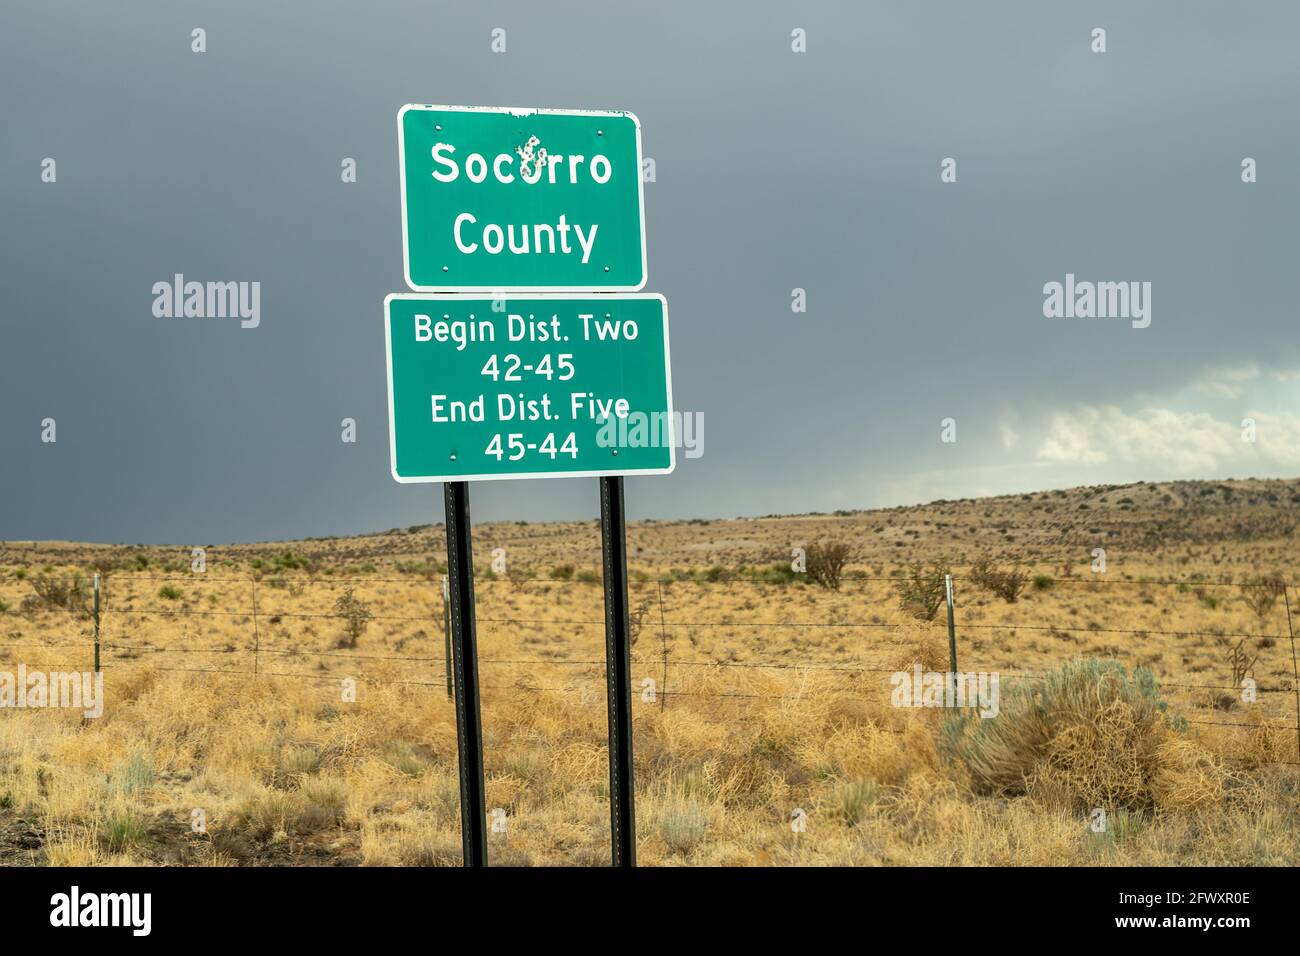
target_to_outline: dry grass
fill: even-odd
[[[1154,582],[1281,574],[1295,581],[1292,483],[1240,483],[1226,496],[1218,484],[1076,492],[849,515],[630,526],[634,608],[646,605],[634,649],[634,711],[640,862],[651,865],[924,864],[1297,864],[1300,845],[1296,751],[1291,653],[1283,601],[1262,610],[1234,589]],[[0,544],[0,670],[88,667],[90,620],[76,611],[22,604],[36,575],[51,580],[105,570],[105,715],[93,721],[63,710],[0,713],[0,860],[12,864],[299,864],[460,865],[454,713],[444,691],[439,528],[360,538],[209,550],[207,576],[188,575],[188,550]],[[479,526],[475,548],[507,547],[512,574],[477,581],[488,807],[506,812],[507,830],[489,834],[493,863],[588,866],[609,860],[601,589],[589,582],[599,550],[594,524]],[[994,721],[954,721],[938,711],[891,708],[888,671],[948,668],[947,631],[902,609],[890,573],[912,561],[951,562],[959,579],[958,636],[962,668],[1003,673],[1002,715]],[[855,558],[836,591],[810,585],[775,568],[794,547],[821,540],[852,541]],[[979,555],[1038,577],[1011,603],[959,581]],[[1256,705],[1225,691],[1242,634],[1262,693]],[[354,642],[332,611],[347,589],[373,616]],[[1093,545],[1107,547],[1110,566],[1104,579],[1088,571]],[[1112,826],[1093,834],[1085,814],[1104,806]],[[344,700],[343,679],[357,679],[356,702]],[[196,808],[207,820],[202,833],[190,827]],[[250,577],[258,576],[255,628]]]

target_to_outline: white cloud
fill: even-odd
[[[966,432],[961,446],[947,446],[942,466],[892,475],[875,483],[875,504],[888,505],[991,494],[1012,494],[1084,484],[1178,479],[1275,478],[1300,476],[1300,369],[1274,372],[1249,364],[1211,370],[1159,394],[1134,393],[1105,404],[1089,403],[1043,408],[1040,404],[1004,405],[994,420]],[[1253,442],[1242,421],[1254,420]]]
[[[1054,413],[1036,455],[1039,461],[1071,464],[1148,463],[1174,474],[1208,475],[1236,465],[1271,464],[1287,468],[1300,467],[1300,415],[1259,412],[1248,413],[1257,423],[1257,442],[1243,441],[1241,421],[1221,420],[1205,412],[1190,412],[1161,408],[1147,408],[1131,414],[1115,406],[1080,406]]]
[[[1223,398],[1233,399],[1240,398],[1246,384],[1258,381],[1261,374],[1257,365],[1253,362],[1242,366],[1222,367],[1214,367],[1207,370],[1203,377],[1193,383],[1193,389]]]
[[[1257,443],[1254,447],[1262,459],[1288,468],[1300,468],[1300,415],[1292,414],[1252,411],[1247,413],[1247,417],[1253,418],[1257,426]]]

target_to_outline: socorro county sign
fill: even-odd
[[[558,293],[549,295],[499,296],[392,294],[385,299],[391,469],[397,482],[451,482],[511,478],[578,477],[666,474],[675,466],[667,310],[665,297],[652,293],[590,295]]]
[[[616,292],[641,290],[646,282],[646,267],[640,123],[632,113],[406,105],[397,114],[406,284],[417,291],[482,292],[556,290]]]

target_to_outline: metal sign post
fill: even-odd
[[[457,725],[464,864],[486,866],[486,817],[467,482],[479,480],[598,477],[601,493],[607,674],[612,857],[615,866],[635,866],[630,624],[622,475],[670,474],[676,464],[666,299],[642,291],[647,280],[641,128],[634,114],[619,111],[547,110],[408,104],[397,115],[405,279],[412,292],[384,299],[391,473],[398,483],[444,482],[448,560],[445,598]]]
[[[450,700],[454,695],[454,686],[452,666],[450,592],[448,577],[445,573],[442,577],[442,587],[444,627],[444,666],[446,682],[446,694]]]
[[[636,842],[634,794],[630,631],[623,478],[606,476],[599,479],[600,488],[606,647],[612,864],[616,867],[635,867]]]
[[[484,776],[478,674],[470,517],[467,482],[445,482],[444,489],[448,559],[448,577],[451,603],[452,645],[460,786],[461,819],[464,865],[470,867],[487,866],[487,843]]]
[[[93,581],[93,612],[94,634],[94,669],[97,674],[101,670],[100,661],[100,653],[101,649],[100,638],[100,573],[95,573]]]

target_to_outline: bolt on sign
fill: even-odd
[[[390,294],[385,301],[391,469],[398,483],[528,478],[667,474],[675,467],[667,308],[663,295],[647,293],[498,296]]]
[[[406,284],[416,291],[481,292],[558,290],[615,292],[642,290],[647,279],[640,124],[631,112],[615,112],[406,105],[398,113],[399,153]]]

